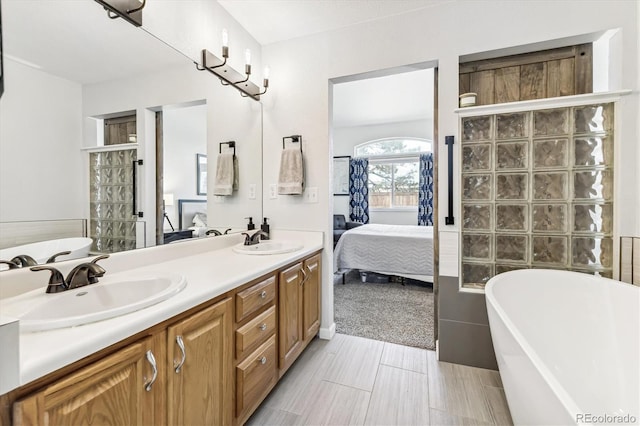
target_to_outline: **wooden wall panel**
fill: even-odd
[[[498,103],[512,102],[520,100],[520,66],[516,66],[512,67],[506,67],[495,70],[495,102]]]
[[[520,85],[520,100],[524,100],[539,99],[547,97],[546,90],[546,85],[547,79],[546,70],[547,64],[543,62],[526,65],[521,66]]]
[[[481,71],[470,74],[470,91],[477,93],[476,105],[480,105],[495,104],[495,86],[494,79],[495,73],[492,69],[487,71]]]
[[[575,81],[574,58],[568,58],[566,59],[550,61],[547,64],[547,97],[556,97],[574,94]]]
[[[459,94],[470,92],[478,93],[476,105],[483,105],[572,95],[592,92],[592,56],[592,44],[586,44],[523,54],[489,59],[459,64]]]

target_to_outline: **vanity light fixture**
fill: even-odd
[[[107,12],[107,15],[112,19],[122,18],[136,27],[142,26],[142,10],[146,4],[146,0],[94,0],[102,5]]]
[[[266,67],[263,82],[264,90],[261,91],[259,87],[249,80],[251,73],[251,53],[250,49],[246,49],[245,54],[245,74],[243,79],[242,74],[238,72],[227,64],[229,52],[228,43],[228,34],[226,28],[222,33],[222,60],[204,48],[202,51],[202,66],[196,63],[197,70],[206,70],[212,73],[218,77],[223,85],[230,85],[239,90],[242,96],[249,97],[257,101],[260,101],[260,96],[266,93],[269,83],[269,69]]]

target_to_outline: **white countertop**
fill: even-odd
[[[144,309],[114,318],[74,327],[31,333],[20,332],[19,341],[19,383],[7,383],[2,377],[2,394],[61,368],[207,301],[265,274],[311,254],[323,248],[323,236],[322,232],[296,231],[271,231],[273,239],[297,240],[304,245],[303,249],[294,252],[272,255],[247,255],[234,252],[231,247],[240,242],[240,236],[227,236],[211,238],[205,243],[197,241],[168,245],[113,255],[113,269],[108,266],[109,259],[99,262],[109,271],[115,269],[114,274],[149,273],[160,275],[164,273],[177,273],[185,276],[187,284],[184,290],[169,299]],[[43,284],[42,291],[46,288],[46,275],[36,275]],[[11,285],[4,278],[1,285]],[[3,299],[4,304],[11,299]],[[192,252],[197,247],[197,253]]]

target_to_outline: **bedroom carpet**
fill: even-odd
[[[334,275],[334,311],[337,333],[363,337],[376,340],[432,350],[435,349],[433,334],[433,289],[431,285],[420,284],[380,283],[363,283],[357,271],[352,271],[346,275],[346,284],[342,286],[342,275]]]

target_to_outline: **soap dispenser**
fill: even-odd
[[[261,235],[261,239],[264,240],[268,240],[269,238],[270,227],[268,223],[267,222],[268,219],[266,217],[264,218],[263,219],[263,223],[261,226],[261,230],[267,235]]]
[[[255,229],[255,225],[252,220],[252,217],[248,217],[244,219],[248,219],[249,221],[247,225],[247,230],[253,230]]]

